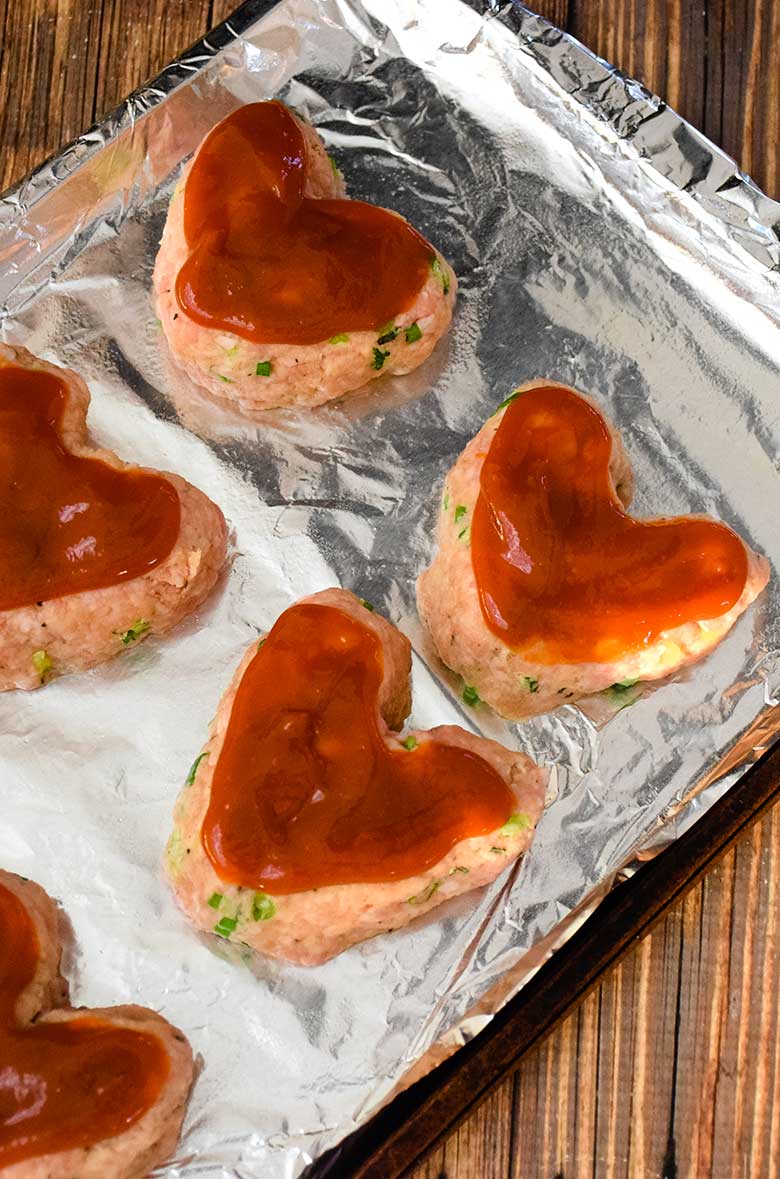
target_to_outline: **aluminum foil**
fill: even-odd
[[[647,93],[519,6],[495,12],[455,0],[284,0],[253,3],[1,201],[0,300],[4,338],[82,372],[91,385],[93,435],[128,460],[178,471],[220,503],[235,534],[232,568],[209,606],[167,641],[150,641],[109,666],[0,700],[3,810],[0,865],[32,877],[60,899],[74,926],[67,964],[77,1004],[141,1001],[183,1028],[203,1061],[177,1158],[159,1176],[292,1177],[375,1112],[394,1090],[477,1031],[587,915],[614,883],[696,818],[776,736],[780,706],[780,630],[776,579],[709,660],[654,691],[558,712],[514,728],[482,708],[469,709],[426,645],[414,608],[414,579],[429,560],[442,477],[467,441],[514,384],[545,375],[592,393],[617,422],[637,473],[637,514],[706,511],[726,520],[779,568],[778,496],[780,311],[778,209],[726,157]],[[375,939],[314,970],[231,958],[230,948],[195,935],[178,911],[160,870],[173,801],[246,643],[297,597],[335,583],[354,589],[408,632],[416,648],[414,724],[458,722],[526,750],[553,768],[548,804],[530,855],[491,888],[395,935]],[[401,210],[449,257],[462,282],[454,328],[425,367],[405,379],[387,379],[341,404],[309,413],[276,412],[254,427],[199,399],[170,365],[150,301],[151,271],[170,193],[183,162],[214,122],[239,103],[278,94],[314,122],[345,174],[351,194]]]

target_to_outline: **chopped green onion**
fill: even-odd
[[[504,409],[519,396],[521,395],[522,390],[516,389],[506,398],[498,405],[498,410]]]
[[[220,380],[225,383],[233,383],[232,379],[220,373],[213,374]]]
[[[500,834],[510,835],[517,832],[530,829],[531,825],[531,821],[528,815],[521,812],[510,814],[509,818],[500,829]]]
[[[257,892],[254,895],[252,906],[252,917],[254,921],[263,921],[271,919],[276,914],[276,906],[272,898],[266,894]]]
[[[42,684],[47,674],[52,669],[52,661],[46,650],[37,650],[32,653],[32,662],[35,670],[38,674]]]
[[[417,322],[416,321],[405,329],[404,333],[406,342],[408,344],[412,344],[421,338],[423,334]]]
[[[271,375],[272,366],[270,361],[263,361],[257,363],[255,375],[267,377]]]
[[[375,608],[372,603],[371,603],[365,599],[361,598],[359,600],[361,605],[370,612],[374,612]]]
[[[465,538],[466,543],[469,543],[470,537],[470,525],[458,532],[457,539],[460,540],[464,540]]]
[[[200,763],[204,758],[208,756],[208,752],[203,752],[194,760],[185,780],[185,785],[190,786],[194,783],[197,770]]]
[[[410,735],[401,743],[406,750],[411,751],[417,747],[418,743],[417,739],[412,735]]]
[[[444,511],[448,510],[449,506],[449,495],[447,491],[445,491],[442,502]]]
[[[223,916],[214,927],[214,932],[224,938],[229,938],[230,934],[236,929],[238,922],[238,918]]]
[[[463,504],[455,506],[454,517],[456,523],[466,515],[467,511],[467,507]]]
[[[449,875],[459,874],[469,874],[469,869],[464,866],[455,866],[450,870]]]
[[[539,689],[539,683],[538,679],[532,677],[524,676],[523,681],[531,694],[537,693]]]
[[[123,645],[127,646],[134,642],[150,629],[150,623],[143,619],[139,619],[134,623],[124,632],[119,636]]]
[[[491,853],[496,854],[505,854],[507,848],[494,846],[490,848]]]
[[[344,343],[349,341],[349,335],[346,333],[340,333],[331,337],[328,342],[333,345]]]
[[[265,636],[259,640],[258,645],[258,652],[263,647],[266,641],[266,637]]]
[[[333,156],[328,153],[328,159],[332,170],[334,175],[337,179],[341,178],[343,174],[338,167],[335,160]]]
[[[391,322],[380,329],[377,340],[378,345],[385,344],[393,341],[398,336],[400,329]]]
[[[216,892],[211,895],[207,902],[210,907],[214,909],[218,909],[223,899],[223,894]]]
[[[428,901],[440,887],[439,882],[435,881],[431,881],[419,894],[408,898],[408,904],[413,905],[423,904]]]
[[[434,256],[431,262],[431,270],[436,277],[441,282],[444,294],[447,295],[450,289],[450,281],[449,277],[445,272],[442,267],[438,257]]]
[[[371,362],[371,367],[378,371],[382,369],[385,361],[390,355],[389,351],[384,351],[377,347],[373,347],[373,358]]]
[[[633,687],[639,682],[638,678],[628,679],[612,684],[609,690],[618,693],[626,692]]]
[[[465,703],[471,706],[476,706],[480,701],[480,697],[475,687],[467,685],[463,687],[462,698]]]

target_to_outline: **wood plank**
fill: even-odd
[[[780,956],[776,924],[780,895],[780,811],[774,809],[636,949],[415,1174],[413,1179],[577,1179],[581,1177],[770,1176],[780,1174],[780,1033],[776,997],[780,989]],[[660,94],[737,158],[771,194],[780,197],[780,5],[774,0],[569,0],[532,0],[532,6]],[[3,53],[0,62],[0,140],[3,156],[0,184],[5,187],[102,115],[236,6],[227,0],[0,0]]]

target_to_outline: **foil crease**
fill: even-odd
[[[234,531],[230,573],[208,607],[166,641],[150,641],[109,666],[56,682],[38,693],[0,696],[3,813],[0,865],[36,879],[61,901],[74,927],[66,964],[77,1004],[145,1003],[181,1026],[203,1059],[177,1158],[156,1175],[291,1178],[369,1117],[400,1087],[474,1035],[592,911],[614,883],[679,835],[775,740],[780,720],[780,631],[776,580],[708,660],[656,689],[631,694],[620,709],[604,699],[514,726],[462,703],[458,685],[434,658],[415,614],[414,581],[431,556],[441,480],[463,446],[516,383],[545,375],[592,393],[619,427],[637,474],[637,514],[707,511],[729,522],[778,568],[780,552],[776,515],[780,437],[780,210],[732,162],[647,91],[523,8],[441,0],[252,0],[201,43],[0,201],[0,310],[4,338],[81,372],[91,385],[93,435],[128,460],[177,471],[220,503]],[[520,748],[553,767],[547,805],[532,851],[491,888],[397,934],[375,939],[314,970],[240,957],[191,931],[176,907],[160,868],[173,802],[235,666],[251,638],[297,597],[335,583],[352,588],[389,616],[414,641],[414,724],[460,723]],[[313,121],[345,175],[350,193],[405,213],[451,261],[462,283],[453,331],[423,368],[317,412],[272,412],[254,426],[203,400],[171,366],[150,301],[151,271],[170,193],[185,160],[215,121],[241,102],[279,95]]]

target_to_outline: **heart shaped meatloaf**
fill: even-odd
[[[167,868],[180,903],[197,927],[272,955],[302,964],[321,963],[356,942],[402,926],[446,900],[490,882],[529,846],[543,804],[546,775],[525,756],[451,725],[398,735],[410,708],[410,644],[402,634],[345,590],[328,590],[302,600],[282,614],[267,636],[249,649],[221,703],[206,746],[193,767],[177,802],[174,831],[167,850]]]
[[[431,567],[419,578],[417,603],[443,661],[464,678],[475,700],[477,695],[507,717],[521,719],[607,688],[625,692],[639,681],[662,678],[711,651],[767,584],[769,567],[727,526],[703,516],[640,520],[627,513],[632,491],[632,472],[620,441],[594,404],[570,388],[539,380],[520,388],[470,442],[447,477],[439,521],[439,548]]]
[[[56,905],[38,885],[0,870],[0,1174],[7,1179],[140,1179],[170,1156],[177,1142],[193,1077],[193,1056],[184,1035],[151,1010],[133,1005],[103,1009],[69,1008],[66,984],[59,972],[61,950]]]
[[[36,688],[54,676],[91,667],[131,647],[148,634],[166,632],[202,603],[214,586],[225,560],[227,532],[223,514],[205,495],[178,476],[135,468],[90,444],[86,424],[90,393],[78,375],[39,360],[23,349],[0,344],[0,690]]]
[[[173,195],[154,273],[158,314],[175,360],[195,381],[219,399],[236,405],[246,414],[277,406],[314,406],[346,394],[385,373],[408,373],[424,361],[449,325],[457,285],[453,272],[438,252],[398,214],[361,201],[345,199],[343,178],[329,159],[317,133],[279,102],[252,103],[233,112],[215,127],[200,146]]]

